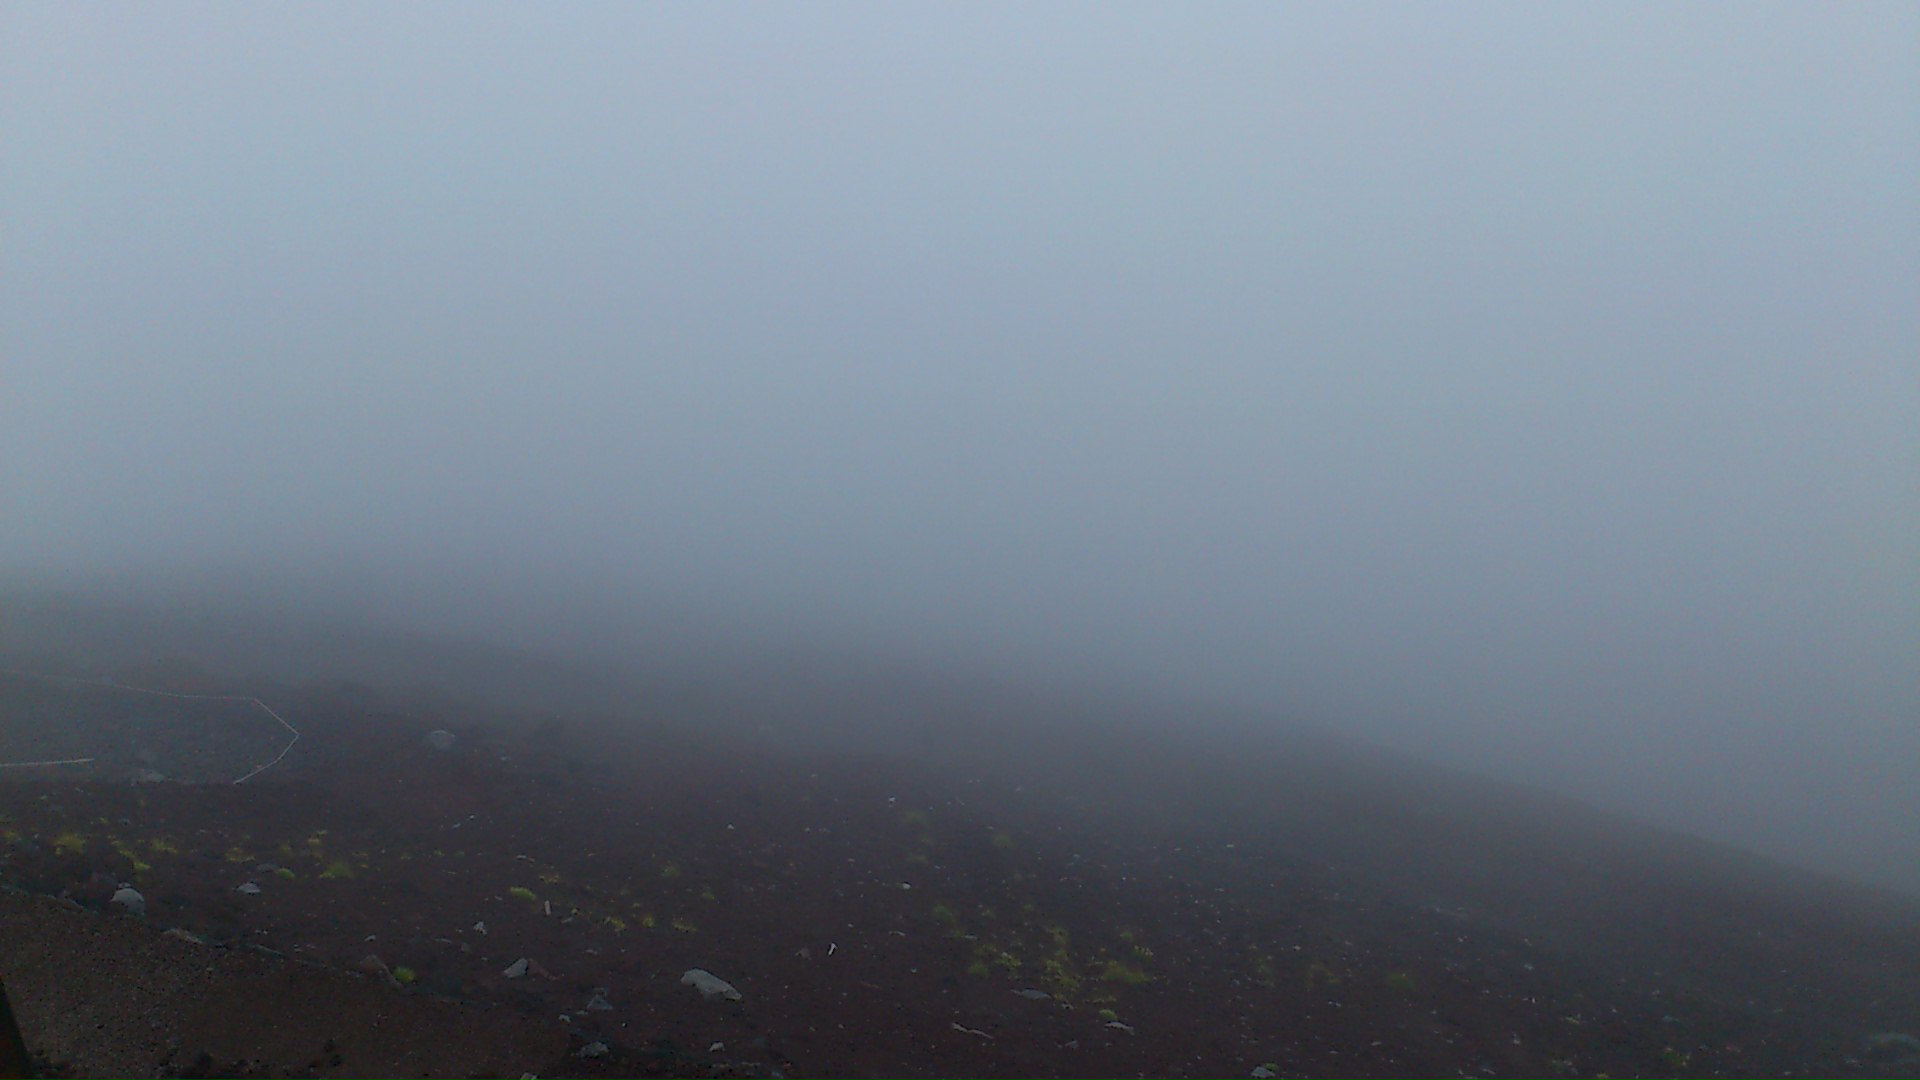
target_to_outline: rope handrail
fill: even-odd
[[[246,695],[188,694],[128,685],[107,680],[99,680],[6,668],[0,668],[0,674],[75,683],[185,700],[246,701],[258,707],[290,733],[291,738],[274,758],[233,781],[236,785],[244,783],[260,773],[280,763],[300,738],[300,732],[273,709],[257,698]],[[89,763],[97,759],[89,757],[49,761],[0,763],[1,768],[66,765]]]

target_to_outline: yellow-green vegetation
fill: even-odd
[[[1256,956],[1254,964],[1254,981],[1261,986],[1271,988],[1278,985],[1278,973],[1271,957],[1267,955],[1261,954]]]
[[[223,855],[227,862],[238,864],[252,861],[252,856],[244,849],[236,845],[228,848]]]
[[[1070,1000],[1078,994],[1083,985],[1083,980],[1070,957],[1063,953],[1045,958],[1041,964],[1041,982],[1057,999]]]
[[[936,924],[940,925],[950,933],[956,933],[959,928],[958,918],[955,912],[948,906],[944,904],[938,904],[932,909],[931,916]]]
[[[550,885],[556,885],[560,883],[562,877],[555,871],[550,870],[541,873],[538,877],[542,883]]]
[[[671,928],[677,932],[686,933],[692,933],[697,932],[697,926],[687,920],[680,918],[676,918],[671,921]]]
[[[611,928],[616,934],[624,932],[628,929],[628,923],[622,918],[616,915],[607,915],[602,920],[603,924]]]
[[[672,862],[668,862],[661,867],[660,871],[661,877],[668,879],[672,879],[680,877],[682,872],[677,863]]]
[[[68,830],[62,832],[55,836],[52,842],[52,846],[55,853],[61,855],[77,855],[84,854],[87,844],[86,838],[76,831]]]
[[[639,916],[638,923],[643,929],[654,929],[657,925],[657,919],[652,913],[643,913]]]
[[[966,969],[967,974],[978,977],[988,977],[991,973],[991,969],[984,958],[975,958]]]
[[[699,898],[706,901],[716,901],[717,897],[711,886],[703,886],[699,894]]]
[[[274,872],[275,876],[287,880],[293,880],[296,876],[295,872],[285,867],[277,867]]]
[[[150,838],[147,842],[148,850],[155,856],[180,854],[180,848],[169,838],[162,836]]]
[[[1341,980],[1328,965],[1319,961],[1313,961],[1306,966],[1304,976],[1305,985],[1309,990],[1322,983],[1329,986],[1339,985]]]
[[[1109,960],[1102,969],[1100,977],[1103,981],[1116,982],[1128,985],[1139,985],[1151,981],[1151,976],[1138,966],[1131,965],[1119,960]]]
[[[538,897],[532,890],[523,886],[513,886],[508,889],[509,896],[526,903],[533,904],[538,902]]]
[[[112,842],[115,851],[127,859],[131,866],[136,876],[152,869],[152,865],[141,858],[136,849],[125,841],[116,838]]]
[[[1414,981],[1407,972],[1392,972],[1384,978],[1386,985],[1391,989],[1402,992],[1411,992],[1414,988]]]
[[[1010,974],[1017,973],[1022,966],[1022,961],[1007,950],[1001,950],[992,958],[992,962],[1006,971]]]
[[[409,967],[403,966],[397,966],[392,969],[392,977],[403,986],[411,984],[417,980],[417,973]]]
[[[350,879],[356,876],[354,868],[348,861],[341,859],[331,860],[320,876],[323,879]]]
[[[1101,1020],[1108,1022],[1117,1022],[1119,1017],[1117,1012],[1110,1008],[1101,1008],[1097,1014]]]

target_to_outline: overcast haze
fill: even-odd
[[[32,579],[237,573],[330,603],[452,618],[401,587],[343,600],[352,571],[466,583],[466,609],[508,627],[530,593],[586,609],[666,597],[723,624],[971,666],[1106,673],[1313,721],[1846,873],[1920,887],[1920,9],[1911,5],[1450,6],[98,6],[9,4],[0,18],[1,560]]]

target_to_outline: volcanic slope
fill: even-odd
[[[1908,1075],[1900,1041],[1873,1038],[1920,1027],[1920,905],[1614,818],[1535,792],[1441,771],[1353,744],[1306,734],[1184,736],[1038,716],[943,730],[948,743],[982,748],[933,760],[904,753],[800,752],[655,725],[572,722],[334,684],[288,685],[151,669],[124,675],[173,692],[258,697],[302,732],[294,753],[246,784],[134,780],[154,773],[203,779],[244,775],[275,742],[229,708],[157,709],[149,696],[17,676],[0,677],[0,759],[89,742],[88,766],[0,771],[0,875],[9,886],[0,967],[29,1047],[55,1070],[340,1075],[358,1072],[787,1075],[1677,1075]],[[698,967],[731,982],[742,998],[706,1000],[681,978]],[[123,883],[145,898],[141,921],[110,902]],[[300,1013],[297,1035],[266,1036],[291,1009]],[[61,953],[39,926],[89,942]],[[423,739],[436,728],[456,735],[444,752]],[[156,982],[196,989],[136,994]]]

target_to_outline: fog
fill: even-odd
[[[1920,148],[1920,9],[1905,5],[1551,6],[91,6],[11,4],[0,18],[0,563],[35,584],[213,582],[277,605],[482,637],[565,644],[617,620],[701,627],[702,638],[1135,689],[1337,730],[1849,876],[1920,890]]]

